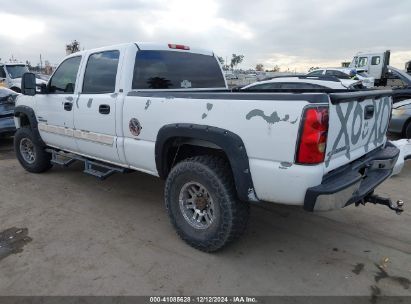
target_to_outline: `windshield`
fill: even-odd
[[[16,78],[20,78],[22,77],[24,73],[29,72],[27,66],[23,65],[8,65],[7,64],[6,69],[11,78],[15,79]]]

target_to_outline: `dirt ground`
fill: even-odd
[[[163,205],[163,182],[151,176],[138,173],[114,176],[103,182],[82,173],[81,164],[66,168],[55,168],[44,174],[38,175],[26,173],[15,160],[10,139],[0,139],[0,247],[0,295],[366,295],[411,295],[411,213],[409,209],[399,216],[383,206],[370,205],[311,215],[300,208],[271,204],[253,205],[249,229],[243,238],[220,253],[206,254],[193,249],[180,240],[170,224]],[[407,203],[411,196],[411,162],[401,174],[387,181],[378,190],[378,194],[388,195],[394,199],[402,199]],[[11,236],[16,240],[5,247]]]

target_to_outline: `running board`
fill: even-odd
[[[109,177],[115,173],[125,173],[126,169],[120,167],[103,164],[103,163],[90,160],[86,159],[84,162],[85,166],[84,173],[91,175],[101,180],[103,180]]]
[[[51,164],[60,165],[60,166],[67,167],[73,164],[74,162],[79,161],[83,162],[85,167],[83,172],[87,174],[91,175],[101,180],[103,180],[107,178],[115,173],[126,173],[131,171],[128,169],[113,165],[105,164],[105,163],[93,160],[71,153],[69,153],[52,149],[46,149],[46,153],[47,152],[52,154]]]

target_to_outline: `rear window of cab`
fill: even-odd
[[[225,82],[222,72],[218,63],[214,56],[190,53],[189,52],[167,51],[142,50],[137,52],[135,62],[132,86],[132,89],[185,89],[208,88],[225,88]]]

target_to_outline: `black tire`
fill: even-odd
[[[409,121],[406,125],[404,129],[404,137],[408,139],[411,139],[411,121]]]
[[[18,160],[24,169],[32,173],[40,173],[44,172],[48,170],[52,167],[51,160],[51,154],[46,152],[43,145],[39,143],[37,139],[30,128],[24,127],[17,130],[14,137],[14,147],[16,154]],[[28,161],[22,150],[22,142],[26,143],[31,143],[32,147],[33,161]]]
[[[213,156],[198,156],[187,159],[177,164],[171,171],[167,179],[165,187],[165,204],[172,223],[181,239],[193,247],[206,252],[213,252],[218,250],[240,237],[245,230],[248,222],[249,214],[249,204],[241,201],[237,198],[233,177],[228,163],[221,158]],[[214,218],[209,227],[201,229],[192,226],[185,217],[183,209],[180,205],[180,196],[185,186],[192,182],[200,184],[208,191],[207,196],[212,199],[214,209],[212,213]],[[192,204],[197,206],[197,202]]]

